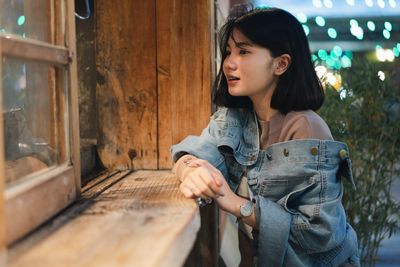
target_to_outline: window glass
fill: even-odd
[[[55,77],[63,71],[51,65],[43,63],[30,62],[12,58],[4,57],[3,62],[2,84],[3,90],[4,137],[6,176],[6,185],[11,185],[28,175],[43,171],[63,163],[66,157],[64,114],[63,109],[64,105],[61,96],[64,95],[63,89],[58,89]]]
[[[9,34],[7,33],[15,34],[20,36],[34,39],[47,42],[51,42],[50,27],[50,21],[51,17],[50,6],[51,0],[0,0],[0,34]]]

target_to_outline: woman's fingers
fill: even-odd
[[[198,172],[201,179],[197,179],[193,182],[196,184],[203,194],[205,194],[209,197],[216,198],[220,196],[222,192],[221,191],[220,187],[216,184],[210,173],[206,170],[202,170]]]
[[[212,177],[218,186],[222,186],[224,178],[221,173],[220,171],[207,161],[205,160],[199,159],[195,159],[190,162],[188,166],[193,167],[203,167],[207,169],[212,175]]]
[[[221,187],[223,184],[223,180],[226,178],[224,178],[219,170],[215,169],[216,170],[212,170],[211,173],[217,186]]]
[[[214,180],[213,175],[207,168],[201,167],[197,167],[199,168],[194,169],[190,172],[186,174],[186,176],[181,184],[181,190],[186,197],[191,197],[196,196],[206,198],[216,198],[222,195],[222,191],[221,187],[217,185],[216,181]]]
[[[223,196],[222,187],[221,189],[222,183],[221,179],[225,179],[223,177],[217,169],[201,168],[202,170],[200,173],[201,177],[204,182],[213,192],[215,194],[218,196]],[[217,174],[219,173],[220,175]]]
[[[200,197],[211,198],[209,197],[214,198],[218,196],[212,191],[212,189],[205,180],[208,179],[208,180],[212,180],[213,179],[206,176],[211,176],[206,171],[199,169],[196,170],[196,175],[191,177],[190,180],[194,186],[193,190],[196,195]]]
[[[196,197],[209,198],[214,197],[214,195],[211,191],[207,189],[205,184],[201,182],[201,178],[196,176],[191,176],[186,179],[182,184],[181,182],[181,188],[182,188],[186,189],[184,191],[180,190],[185,194],[185,196],[193,198]],[[191,194],[188,194],[190,190]]]
[[[186,186],[182,183],[180,185],[180,190],[184,195],[187,198],[194,198],[195,196],[191,190]]]

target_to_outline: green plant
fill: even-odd
[[[343,202],[347,213],[349,223],[355,228],[358,238],[360,253],[363,264],[373,266],[377,258],[377,253],[382,240],[389,237],[395,232],[399,230],[400,206],[393,198],[390,192],[393,181],[400,177],[400,82],[395,80],[393,63],[372,63],[365,59],[354,62],[353,67],[340,72],[342,79],[342,87],[337,91],[330,85],[325,86],[326,96],[325,104],[319,113],[326,121],[330,128],[335,139],[348,144],[353,165],[353,174],[357,188],[354,192],[346,182]],[[386,77],[381,81],[383,72]]]

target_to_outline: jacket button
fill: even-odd
[[[289,155],[289,151],[285,148],[283,152],[284,156],[288,157]]]
[[[316,147],[312,147],[310,150],[311,154],[315,156],[318,154],[318,148]]]
[[[272,160],[272,155],[270,154],[268,154],[266,155],[268,160]]]
[[[339,152],[339,155],[341,159],[345,158],[347,155],[347,151],[345,149],[341,149]]]

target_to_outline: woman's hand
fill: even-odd
[[[230,188],[227,182],[219,170],[207,161],[195,158],[187,163],[188,167],[193,170],[187,172],[181,185],[181,191],[188,197],[192,197],[213,198],[221,209],[232,213],[236,213],[237,207],[237,201],[242,199],[234,193]]]
[[[199,197],[207,199],[210,198],[214,198],[215,199],[223,195],[221,188],[223,184],[224,178],[219,170],[206,161],[196,158],[192,158],[185,162],[187,166],[183,172],[180,178],[182,182],[180,186],[181,192],[188,198],[195,198]]]

